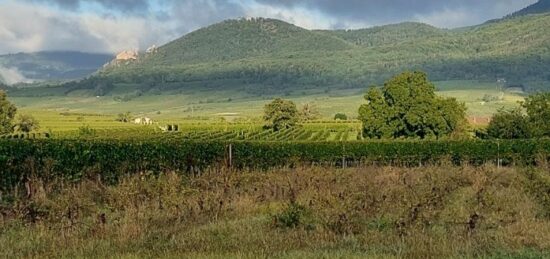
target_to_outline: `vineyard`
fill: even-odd
[[[362,140],[361,132],[359,123],[316,123],[314,124],[306,124],[294,128],[277,131],[262,128],[260,124],[172,124],[163,126],[164,130],[157,126],[122,127],[109,129],[105,128],[93,128],[84,126],[77,130],[37,133],[23,133],[0,136],[1,139],[41,139],[45,138],[64,139],[108,139],[131,140],[148,140],[153,139],[207,141],[258,141],[291,142],[299,141],[310,142],[321,142],[328,141],[333,142],[338,142]]]
[[[99,175],[106,181],[116,183],[121,176],[142,173],[159,173],[169,171],[185,173],[199,173],[205,169],[218,166],[241,168],[266,169],[276,167],[293,167],[303,165],[326,165],[342,167],[373,164],[372,165],[418,166],[443,163],[481,165],[488,163],[503,165],[534,165],[550,161],[550,140],[502,141],[375,141],[349,141],[345,142],[327,141],[236,141],[237,133],[229,131],[225,133],[201,133],[196,137],[217,139],[212,141],[199,141],[173,138],[132,140],[126,139],[56,139],[30,140],[0,140],[0,189],[8,189],[20,185],[22,181],[33,175],[52,180],[60,177],[67,180],[77,181],[90,175]],[[289,130],[272,136],[254,135],[259,139],[289,139],[304,134],[297,130]],[[326,135],[344,135],[339,132],[333,134],[326,131],[319,131]]]

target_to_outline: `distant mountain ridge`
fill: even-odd
[[[80,79],[90,75],[96,71],[113,58],[112,54],[98,54],[68,51],[51,51],[47,52],[23,53],[0,55],[0,76],[1,80],[7,83],[11,83],[20,81],[69,80]],[[16,77],[14,78],[5,78],[7,77]]]
[[[78,88],[97,89],[98,83],[110,89],[117,84],[133,85],[134,89],[143,92],[192,87],[203,89],[240,89],[254,94],[279,93],[292,89],[319,88],[323,89],[360,88],[380,83],[395,74],[405,70],[423,70],[429,73],[433,80],[482,80],[495,81],[499,78],[504,78],[510,83],[521,84],[550,81],[550,50],[547,45],[550,40],[550,15],[521,16],[471,27],[447,30],[420,23],[404,23],[357,30],[308,30],[279,20],[262,18],[229,20],[195,31],[158,48],[155,53],[140,53],[135,61],[103,68],[89,80],[70,86]]]
[[[538,14],[550,12],[550,0],[539,0],[538,2],[527,7],[523,9],[509,15],[509,17],[514,17],[532,14]]]

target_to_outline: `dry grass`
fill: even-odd
[[[482,168],[439,166],[418,168],[371,167],[340,170],[332,168],[306,168],[279,170],[265,173],[214,171],[193,178],[169,173],[156,177],[150,176],[130,177],[115,186],[106,186],[94,179],[71,185],[56,183],[43,184],[38,180],[31,181],[25,194],[5,196],[0,204],[0,257],[54,257],[133,258],[144,257],[241,258],[275,257],[280,258],[403,258],[480,257],[537,258],[550,256],[550,174],[546,168],[530,169],[508,168],[498,170],[490,165]]]

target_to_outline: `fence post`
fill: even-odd
[[[229,166],[231,169],[232,165],[232,144],[229,144]]]
[[[344,170],[346,167],[346,159],[345,144],[343,144],[342,147],[343,152],[342,155],[342,166]]]
[[[500,152],[500,143],[498,139],[497,142],[497,170],[500,170],[501,165]]]

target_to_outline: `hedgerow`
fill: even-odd
[[[230,165],[240,168],[256,168],[265,169],[273,167],[295,166],[303,164],[347,165],[372,163],[382,165],[415,166],[445,162],[457,164],[465,163],[478,165],[499,160],[502,165],[512,164],[533,165],[543,159],[549,160],[550,148],[550,140],[469,141],[421,141],[325,142],[272,142],[250,141],[191,141],[183,139],[166,139],[137,141],[127,140],[72,140],[44,139],[42,140],[0,140],[0,190],[9,189],[20,184],[33,176],[37,176],[45,180],[61,179],[71,181],[78,181],[85,177],[100,176],[103,181],[114,183],[122,176],[130,174],[174,171],[182,173],[196,173],[208,167]],[[229,145],[231,145],[231,163],[229,163]]]

